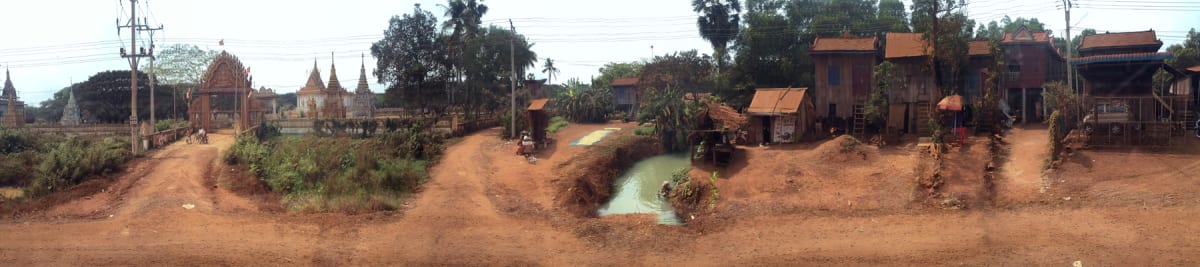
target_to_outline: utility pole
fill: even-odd
[[[138,59],[142,57],[148,57],[152,56],[153,47],[151,47],[151,52],[147,53],[145,48],[137,49],[137,45],[136,40],[139,30],[146,30],[150,31],[157,30],[161,30],[161,27],[157,28],[151,28],[145,24],[144,19],[140,25],[136,15],[136,4],[137,0],[130,0],[131,6],[130,18],[127,25],[120,25],[118,20],[117,28],[119,33],[121,28],[129,28],[131,33],[131,46],[129,50],[121,47],[121,57],[129,59],[131,70],[131,115],[129,121],[131,128],[131,150],[134,155],[138,154],[139,138],[137,111],[137,68]]]
[[[511,107],[510,122],[510,138],[518,138],[515,134],[517,125],[516,124],[515,94],[516,81],[515,62],[515,40],[516,36],[515,27],[512,23],[511,19],[509,19],[510,25],[510,29],[512,32],[512,37],[510,40],[510,68],[511,72],[510,103]]]
[[[155,126],[157,121],[156,122],[155,95],[155,86],[157,82],[155,78],[155,74],[156,70],[155,68],[154,43],[154,35],[155,31],[163,29],[161,25],[155,29],[151,29],[147,30],[149,34],[150,38],[150,49],[149,53],[150,63],[150,71],[149,75],[150,79],[149,81],[150,91],[150,125]]]
[[[1078,108],[1079,114],[1083,114],[1082,96],[1082,92],[1076,92],[1074,85],[1074,67],[1071,63],[1072,53],[1072,45],[1070,29],[1071,27],[1070,13],[1073,3],[1069,0],[1062,0],[1065,13],[1066,31],[1065,29],[1066,48],[1065,63],[1067,69],[1066,72],[1067,78],[1066,76],[1067,83],[1070,93],[1074,93],[1078,98],[1080,104]],[[1081,119],[1081,116],[1074,116],[1078,119]]]

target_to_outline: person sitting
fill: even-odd
[[[659,196],[664,198],[668,197],[671,190],[671,186],[669,181],[663,181],[662,185],[660,189]]]

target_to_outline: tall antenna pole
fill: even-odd
[[[510,102],[511,113],[510,116],[510,138],[517,138],[516,133],[515,135],[517,125],[516,124],[515,94],[516,81],[515,62],[515,41],[516,35],[515,28],[512,23],[510,18],[510,29],[512,32],[512,37],[510,40],[510,69],[511,73]]]

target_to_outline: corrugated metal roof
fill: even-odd
[[[807,88],[761,88],[756,90],[755,94],[750,105],[746,112],[758,115],[766,115],[789,114],[798,113],[801,109],[802,103],[804,103]]]

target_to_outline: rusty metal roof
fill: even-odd
[[[807,88],[761,88],[757,89],[750,105],[746,112],[757,115],[767,115],[792,114],[800,112],[805,99]]]
[[[548,102],[549,99],[545,98],[540,98],[542,99],[535,99],[531,100],[531,103],[527,109],[527,110],[534,111],[538,111],[543,110]]]

